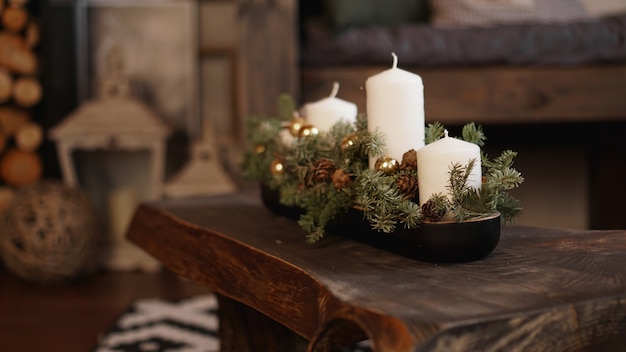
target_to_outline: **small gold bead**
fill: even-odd
[[[345,136],[342,140],[340,145],[341,149],[345,151],[354,146],[358,140],[358,136],[355,134],[352,134]]]
[[[300,117],[294,117],[291,121],[289,125],[289,130],[291,134],[295,137],[299,137],[301,129],[306,125],[306,121],[304,118]]]
[[[270,170],[271,174],[276,175],[281,175],[285,173],[285,167],[282,160],[280,159],[276,159],[274,160],[273,160],[270,166]]]
[[[308,137],[316,135],[320,132],[319,131],[315,126],[311,125],[305,125],[300,129],[299,134],[298,136],[302,138],[304,137]]]
[[[256,154],[260,154],[264,153],[266,149],[265,145],[261,144],[259,144],[255,146],[254,151]]]

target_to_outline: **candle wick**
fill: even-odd
[[[398,59],[396,54],[393,51],[392,53],[393,61],[392,68],[397,68]]]
[[[444,129],[444,138],[448,138],[448,130],[446,129]]]
[[[333,88],[330,96],[331,98],[335,98],[336,94],[337,95],[339,87],[339,83],[338,82],[334,82],[333,84]]]

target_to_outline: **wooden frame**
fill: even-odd
[[[439,121],[445,125],[462,125],[469,122],[484,124],[571,123],[610,121],[623,121],[625,117],[626,101],[623,97],[626,92],[626,64],[613,65],[597,65],[550,67],[494,66],[476,67],[408,68],[421,76],[426,87],[424,94],[427,122]],[[365,112],[365,79],[388,68],[375,66],[351,66],[349,67],[305,68],[302,72],[302,93],[304,101],[315,101],[327,95],[328,88],[335,81],[341,82],[341,98],[357,103],[360,111]]]
[[[79,30],[83,37],[78,39],[78,51],[79,65],[84,65],[79,73],[79,90],[83,91],[81,100],[94,98],[101,77],[107,73],[102,71],[103,61],[107,50],[116,45],[122,46],[125,57],[125,69],[134,86],[134,95],[148,105],[178,132],[194,137],[199,136],[201,123],[199,112],[198,83],[197,2],[193,0],[90,0],[77,2],[77,13],[82,13],[84,20],[77,19]]]
[[[298,2],[291,0],[267,0],[251,1],[237,0],[239,4],[240,38],[239,45],[240,87],[242,119],[252,116],[274,116],[277,112],[277,100],[280,94],[289,93],[298,101],[300,96],[300,84],[298,30]]]
[[[202,46],[199,51],[201,71],[205,61],[214,60],[225,60],[228,66],[228,73],[230,88],[228,94],[230,98],[228,106],[234,118],[230,119],[228,129],[233,134],[229,134],[227,138],[230,138],[229,143],[240,143],[243,139],[243,130],[242,121],[234,117],[241,116],[241,108],[238,93],[240,87],[239,80],[239,76],[237,64],[238,60],[237,49],[230,47],[222,47]],[[208,82],[202,82],[201,87],[201,94],[205,93],[204,85]],[[203,119],[206,119],[207,111],[202,112]],[[219,141],[224,138],[216,135]],[[214,131],[219,133],[221,131]]]

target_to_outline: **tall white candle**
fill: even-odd
[[[450,196],[448,188],[450,176],[450,171],[453,164],[467,165],[471,159],[475,159],[475,163],[473,168],[467,181],[467,185],[474,188],[479,189],[482,183],[481,166],[480,149],[477,145],[455,138],[448,137],[448,132],[446,129],[444,137],[423,147],[417,151],[418,183],[419,191],[420,205],[424,204],[433,194],[440,193]]]
[[[305,104],[302,109],[303,114],[306,119],[308,124],[315,126],[320,131],[329,131],[333,125],[340,121],[344,121],[350,123],[355,123],[358,111],[356,104],[337,98],[336,97],[339,87],[339,83],[335,82],[330,96],[315,102]]]
[[[366,79],[366,89],[367,99],[366,103],[368,123],[368,129],[373,132],[377,130],[382,134],[385,140],[385,146],[382,156],[390,156],[398,161],[402,160],[403,154],[411,149],[417,150],[424,146],[424,133],[425,123],[424,114],[423,83],[420,76],[404,70],[397,68],[397,56],[393,54],[393,64],[392,68]],[[370,168],[374,168],[374,163],[379,156],[370,156]]]

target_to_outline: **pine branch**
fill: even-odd
[[[365,170],[355,181],[356,187],[355,191],[356,197],[354,203],[363,213],[364,217],[371,223],[373,229],[386,233],[390,233],[394,231],[398,222],[402,223],[408,228],[414,228],[421,222],[422,218],[421,210],[417,204],[405,199],[396,186],[395,177],[387,175],[379,171],[371,170]]]
[[[368,122],[366,114],[365,114],[362,113],[357,115],[357,119],[355,125],[356,130],[359,131],[367,131],[368,129]]]
[[[443,137],[445,128],[442,124],[438,122],[434,122],[434,123],[428,125],[425,129],[425,143],[426,145],[431,143]]]
[[[482,127],[478,126],[478,127],[472,122],[465,125],[462,130],[462,138],[466,141],[477,145],[480,147],[484,146],[484,141],[485,143],[486,137],[483,132]]]
[[[290,94],[280,94],[278,101],[278,119],[285,121],[290,121],[294,116],[294,112],[297,112],[296,104],[293,98]]]
[[[383,150],[385,146],[384,138],[381,132],[377,130],[372,133],[362,133],[360,137],[361,137],[363,141],[362,148],[364,154],[368,156],[374,156],[382,154]]]

